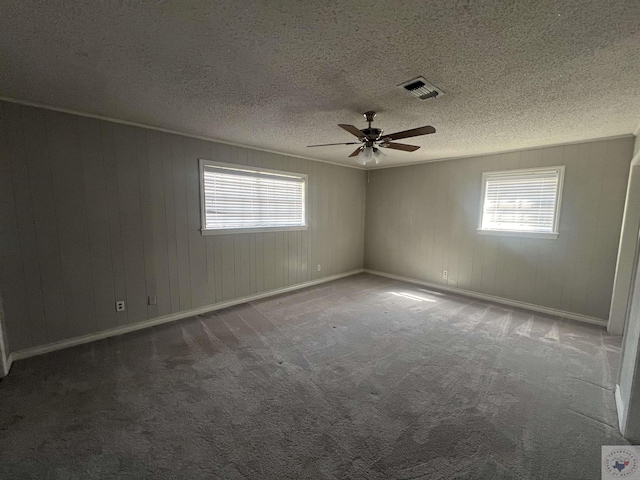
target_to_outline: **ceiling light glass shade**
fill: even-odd
[[[363,166],[374,161],[377,166],[381,161],[386,156],[379,148],[375,147],[364,147],[360,152],[355,158],[356,162]]]
[[[381,150],[377,148],[373,148],[373,155],[375,162],[376,165],[380,164],[381,160],[387,156]]]
[[[367,162],[366,157],[365,159],[363,155],[361,151],[355,158],[354,158],[357,163],[364,166]]]

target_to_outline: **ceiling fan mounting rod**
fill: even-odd
[[[369,124],[368,128],[370,129],[371,128],[371,124],[373,121],[376,115],[376,112],[372,111],[368,111],[363,114],[363,115],[368,123]]]

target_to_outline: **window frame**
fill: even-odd
[[[219,235],[245,233],[261,233],[291,231],[299,231],[308,230],[309,223],[308,219],[309,203],[308,186],[308,175],[303,173],[265,168],[247,165],[215,161],[200,158],[199,163],[200,210],[200,230],[202,235]],[[242,227],[209,229],[205,228],[206,224],[205,190],[204,183],[204,171],[207,166],[217,167],[250,173],[259,173],[274,174],[302,179],[304,185],[303,190],[303,215],[304,225],[289,225],[273,227]]]
[[[518,237],[545,239],[557,239],[559,235],[559,222],[561,209],[564,181],[565,165],[557,166],[541,167],[495,171],[482,172],[480,205],[478,221],[477,233],[483,235],[488,235]],[[514,176],[539,173],[550,171],[558,171],[558,182],[556,190],[556,197],[553,226],[553,232],[533,232],[517,230],[509,230],[487,229],[482,229],[487,178],[495,176]]]

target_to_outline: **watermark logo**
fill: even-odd
[[[602,446],[602,479],[605,480],[624,478],[630,480],[640,480],[639,460],[640,456],[640,447],[632,446]]]

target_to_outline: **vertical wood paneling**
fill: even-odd
[[[251,295],[251,282],[250,259],[250,234],[243,234],[236,238],[235,241],[236,245],[240,247],[241,256],[240,259],[240,271],[235,274],[240,278],[240,285],[239,290],[235,293],[240,297],[245,297]]]
[[[169,273],[169,285],[171,312],[174,313],[180,311],[180,298],[179,281],[177,249],[176,228],[175,218],[176,218],[174,191],[174,185],[172,151],[172,135],[163,133],[162,136],[162,148],[163,164],[164,184],[165,218],[167,237],[167,254]]]
[[[189,242],[187,208],[187,203],[184,149],[185,138],[177,135],[171,135],[171,151],[173,170],[173,180],[174,202],[175,215],[174,220],[176,236],[176,243],[179,297],[179,308],[181,311],[190,309],[192,307],[189,250]]]
[[[87,224],[91,261],[92,283],[95,305],[95,322],[98,330],[104,330],[118,326],[114,306],[116,301],[115,297],[109,228],[109,221],[100,121],[95,119],[85,118],[79,118],[80,152],[83,166],[82,170],[84,178],[84,192],[87,214]]]
[[[153,243],[154,266],[156,286],[156,291],[148,293],[157,295],[157,315],[161,316],[171,314],[171,298],[168,253],[166,216],[163,162],[163,136],[160,132],[147,130],[147,138],[150,198],[151,236]]]
[[[275,263],[275,287],[280,288],[284,286],[284,248],[283,241],[284,232],[274,232],[274,247],[275,257],[274,255]]]
[[[451,199],[450,221],[451,227],[447,243],[451,246],[447,250],[447,257],[445,261],[448,268],[448,280],[447,284],[454,287],[458,286],[459,280],[459,256],[462,234],[464,226],[464,211],[461,204],[461,199],[459,195],[453,195]],[[450,180],[452,185],[459,185],[462,177],[462,171],[458,169],[451,169],[450,174]]]
[[[256,234],[255,243],[255,254],[256,288],[256,292],[259,293],[266,291],[265,282],[265,272],[264,261],[265,257],[264,252],[264,244],[265,234]]]
[[[282,242],[283,248],[282,246],[283,256],[283,284],[286,285],[289,283],[289,255],[290,251],[289,244],[289,232],[282,232]]]
[[[480,184],[483,167],[481,158],[468,159],[468,175],[465,179],[464,184],[456,188],[459,194],[464,191],[465,210],[467,219],[464,237],[465,245],[463,249],[464,256],[461,256],[459,270],[463,271],[461,286],[462,288],[471,289],[477,288],[480,276],[478,270],[482,260],[481,251],[475,254],[477,248],[476,243],[484,240],[476,234],[478,223],[479,214],[478,199],[481,194]]]
[[[235,274],[236,266],[240,261],[236,262],[235,253],[235,245],[234,238],[229,235],[221,235],[220,238],[221,269],[222,287],[222,301],[227,301],[237,297],[236,293]]]
[[[314,162],[310,164],[308,193],[309,197],[309,207],[308,220],[309,226],[308,230],[310,237],[309,263],[311,270],[311,278],[315,279],[319,277],[321,273],[317,271],[317,265],[321,259],[321,239],[319,234],[320,230],[321,212],[320,190],[321,172],[321,167],[319,163]]]
[[[578,172],[576,190],[576,204],[581,206],[577,214],[578,233],[576,242],[573,247],[576,257],[580,259],[576,262],[572,284],[572,294],[570,306],[570,311],[586,311],[589,276],[591,269],[591,261],[594,250],[597,232],[598,208],[601,197],[604,172],[607,164],[606,160],[606,142],[595,142],[590,145],[581,145],[579,153],[580,158]],[[597,252],[602,255],[605,252]],[[618,236],[620,227],[618,225]]]
[[[29,178],[24,159],[24,139],[19,118],[20,110],[16,105],[3,105],[0,114],[0,183],[0,196],[2,209],[0,216],[2,220],[0,237],[1,245],[7,247],[0,252],[1,269],[0,277],[5,319],[9,320],[13,317],[15,321],[6,323],[5,347],[10,350],[29,347],[34,343],[32,337],[32,320],[29,306],[25,273],[30,272],[36,278],[32,281],[37,281],[38,269],[33,214],[29,196]],[[38,304],[35,297],[32,312],[37,313]]]
[[[264,233],[264,287],[265,291],[276,289],[276,247],[275,232]]]
[[[619,192],[620,185],[628,180],[629,168],[625,163],[612,161],[607,163],[604,173],[601,194],[597,212],[595,246],[592,252],[591,263],[591,271],[597,271],[604,278],[613,282],[616,267],[617,253],[606,247],[618,241],[624,206],[624,199],[620,197]],[[587,309],[598,311],[598,317],[606,318],[609,313],[608,305],[610,294],[602,289],[597,279],[590,276],[587,289]],[[624,144],[609,140],[606,144],[606,158],[616,158],[625,155]]]
[[[116,301],[126,300],[126,285],[120,217],[120,213],[117,172],[116,171],[115,142],[113,129],[114,124],[107,122],[101,122],[101,131],[104,167],[104,180],[106,189],[109,231],[113,276],[114,292]],[[115,313],[118,325],[128,324],[128,310]]]
[[[553,147],[374,171],[370,172],[371,180],[367,190],[365,252],[365,267],[440,284],[443,268],[449,271],[449,284],[460,288],[600,318],[607,319],[612,288],[626,183],[633,141],[625,138],[557,147]],[[477,235],[482,172],[544,166],[566,165],[559,236],[557,240]]]
[[[571,201],[570,199],[575,199],[575,193],[579,167],[578,162],[578,148],[574,145],[564,147],[562,156],[564,161],[565,169],[565,174],[564,187],[562,195],[562,208],[559,231],[560,232],[559,243],[561,245],[565,242],[564,249],[558,253],[557,261],[562,267],[558,277],[563,279],[559,289],[560,293],[560,310],[568,310],[571,306],[571,296],[573,272],[577,260],[575,256],[570,254],[573,248],[577,235],[577,226],[575,222],[565,220],[576,218],[576,204],[575,200]]]
[[[251,283],[250,278],[250,267],[249,262],[250,258],[249,245],[249,234],[240,234],[232,236],[233,243],[233,252],[235,288],[234,298],[241,298],[249,295]]]
[[[222,248],[224,236],[211,236],[212,244],[211,250],[212,249],[214,256],[215,292],[216,302],[222,302],[224,298],[224,292],[223,277],[224,273],[223,262],[223,248]]]
[[[95,302],[93,296],[91,263],[90,256],[84,190],[84,183],[78,129],[78,117],[57,112],[46,112],[46,122],[56,218],[63,282],[65,307],[69,335],[73,337],[87,334],[96,330],[95,313]]]
[[[103,121],[0,102],[0,199],[2,225],[0,231],[0,258],[4,264],[0,277],[10,349],[14,351],[143,320],[251,295],[362,267],[363,254],[365,174],[361,171]],[[309,174],[308,206],[309,230],[303,231],[201,236],[198,158]],[[126,311],[116,313],[114,305],[117,300],[126,300]],[[157,295],[157,305],[147,305],[149,295]],[[311,264],[322,263],[322,271],[317,273]]]
[[[245,235],[240,235],[233,237],[229,238],[233,240],[233,271],[232,276],[234,283],[234,289],[233,298],[242,297],[242,261],[243,247],[241,243],[241,238]]]
[[[21,118],[14,117],[15,129],[22,124],[23,138],[30,138],[25,144],[25,164],[23,168],[27,168],[29,185],[24,192],[13,192],[18,206],[23,205],[25,200],[31,202],[33,217],[29,216],[29,211],[24,212],[24,217],[17,211],[17,223],[20,234],[20,252],[22,256],[22,271],[16,277],[16,286],[20,285],[23,274],[26,291],[26,298],[29,314],[29,324],[34,345],[49,339],[46,317],[46,312],[53,307],[53,316],[56,320],[55,327],[51,329],[53,334],[67,335],[62,285],[60,259],[57,249],[58,245],[53,194],[49,164],[46,131],[43,117],[34,108],[18,107],[13,111],[21,114]],[[52,285],[52,281],[61,282],[53,295],[44,295],[43,284]],[[52,260],[45,258],[49,253],[57,256]],[[51,236],[55,236],[52,245],[48,245]]]
[[[197,139],[185,138],[185,148],[184,165],[186,189],[188,246],[189,254],[189,266],[192,308],[200,307],[209,304],[209,288],[213,289],[213,285],[209,286],[207,264],[207,251],[206,238],[200,234],[200,198],[198,160],[202,158],[206,159],[210,157],[210,148],[207,142]]]
[[[249,267],[250,289],[250,293],[254,295],[257,291],[256,282],[256,238],[258,234],[254,233],[249,234]]]
[[[147,294],[145,270],[144,243],[142,232],[142,225],[140,203],[140,191],[138,173],[138,158],[136,132],[137,128],[124,125],[114,125],[114,148],[115,154],[121,231],[126,291],[126,308],[128,312],[127,321],[131,323],[139,322],[148,318],[147,305]]]
[[[136,129],[136,140],[138,167],[138,175],[140,206],[141,223],[143,243],[145,280],[147,297],[157,295],[157,286],[155,266],[155,247],[153,241],[153,232],[151,206],[151,192],[149,166],[149,147],[147,143],[147,135],[145,130],[141,129]],[[147,318],[154,318],[158,316],[158,306],[147,303]]]
[[[215,237],[213,236],[205,237],[206,245],[207,282],[208,283],[207,298],[207,303],[210,304],[216,303],[219,299],[220,286],[216,281],[216,274],[219,270],[219,266],[217,264],[216,254],[218,253],[214,245]]]
[[[433,226],[432,230],[433,234],[431,240],[433,253],[430,260],[429,267],[432,277],[432,281],[436,283],[440,283],[445,265],[443,259],[443,255],[445,247],[446,229],[448,225],[447,192],[446,181],[447,183],[447,165],[440,161],[436,166],[434,174],[436,181],[435,190]],[[401,202],[405,217],[413,210],[412,206],[403,201],[401,196]]]
[[[330,274],[331,268],[330,255],[331,257],[330,240],[331,231],[329,225],[331,214],[331,198],[333,194],[332,173],[330,168],[323,168],[321,173],[320,202],[321,206],[320,217],[320,225],[321,239],[320,243],[321,251],[321,255],[318,262],[322,268],[322,276]]]

